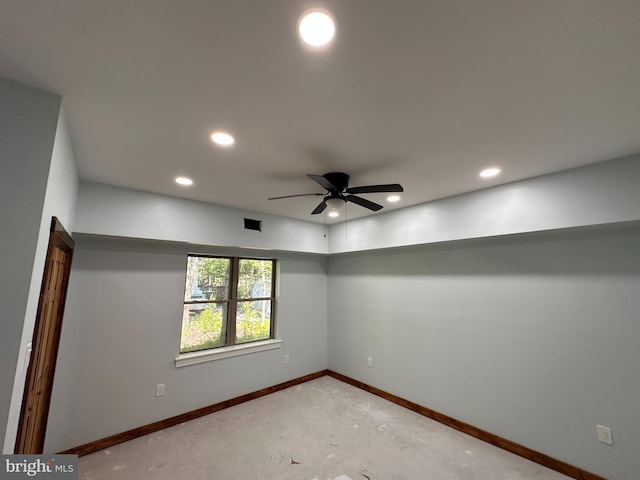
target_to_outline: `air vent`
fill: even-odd
[[[244,218],[244,228],[249,230],[260,231],[262,230],[262,221],[252,219]]]

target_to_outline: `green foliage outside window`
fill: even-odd
[[[190,315],[189,309],[185,306],[185,312],[184,316],[188,318],[187,323],[183,317],[183,322],[181,344],[181,353],[183,353],[217,347],[221,346],[222,316],[222,312],[209,307],[196,315]]]
[[[273,296],[273,260],[268,260],[188,256],[180,352],[184,353],[271,338]],[[231,293],[234,289],[238,292],[236,298],[231,298]],[[235,336],[229,335],[235,329]]]

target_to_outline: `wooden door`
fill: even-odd
[[[32,342],[31,359],[27,373],[15,449],[15,453],[26,454],[42,454],[45,436],[50,402],[60,337],[67,289],[70,272],[74,243],[57,218],[52,218],[49,242]]]

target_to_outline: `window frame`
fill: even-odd
[[[218,346],[182,352],[182,327],[180,333],[179,355],[176,359],[176,366],[183,366],[178,363],[190,364],[199,362],[189,361],[199,357],[212,357],[223,358],[239,354],[273,348],[278,348],[281,341],[275,340],[275,332],[277,269],[278,264],[277,259],[272,258],[250,257],[231,255],[216,255],[188,253],[186,261],[184,286],[186,290],[190,257],[203,258],[212,258],[229,260],[229,279],[227,297],[223,300],[185,300],[185,291],[182,297],[182,307],[183,316],[180,322],[184,321],[184,306],[198,304],[202,305],[221,304],[227,304],[226,314],[221,329],[221,337],[225,342]],[[238,303],[249,301],[270,301],[269,337],[242,342],[238,342],[236,326],[237,321]],[[238,286],[241,278],[240,269],[241,260],[253,260],[271,262],[271,268],[270,297],[238,297]],[[259,348],[264,345],[268,348]]]

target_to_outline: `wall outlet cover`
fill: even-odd
[[[613,445],[611,428],[609,427],[604,426],[600,425],[597,425],[597,436],[599,441],[606,444],[611,445]]]

